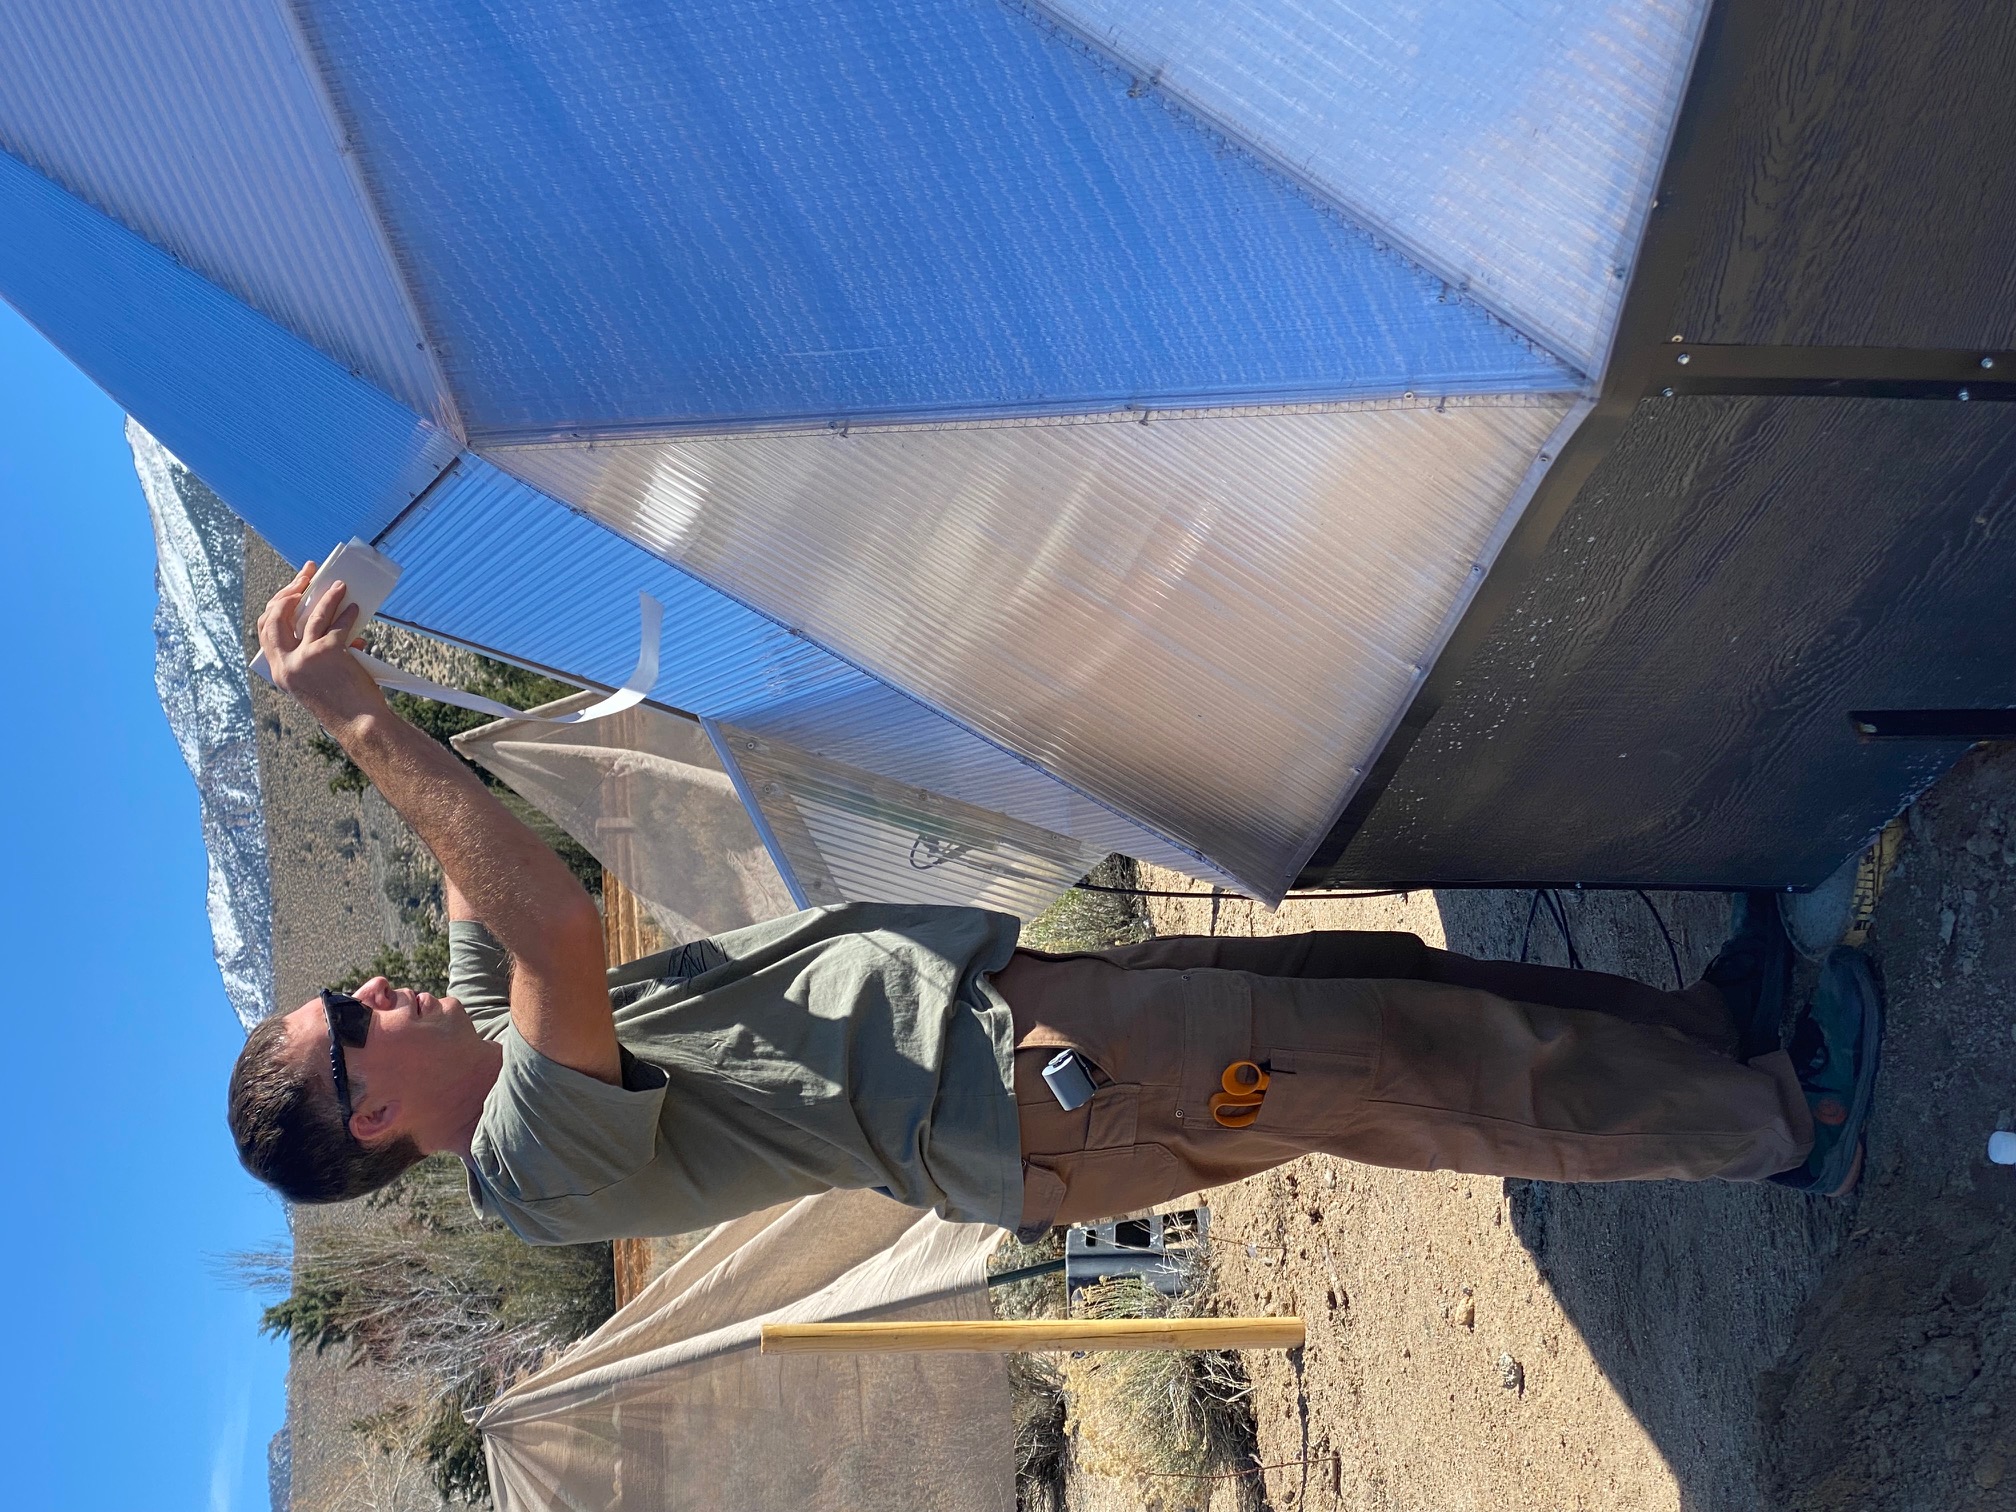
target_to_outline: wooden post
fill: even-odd
[[[654,922],[633,893],[627,889],[613,871],[603,869],[603,922],[606,966],[618,967],[664,946]],[[612,1247],[615,1302],[620,1308],[634,1298],[652,1278],[650,1242],[642,1239],[616,1239]]]
[[[764,1354],[952,1351],[1002,1353],[1054,1351],[1197,1349],[1292,1349],[1305,1344],[1305,1328],[1301,1318],[1209,1318],[1185,1319],[1088,1319],[967,1322],[844,1322],[762,1325],[760,1348]]]

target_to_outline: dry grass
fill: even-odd
[[[1011,1374],[1018,1468],[1018,1504],[1023,1512],[1061,1512],[1084,1504],[1095,1486],[1107,1493],[1091,1497],[1101,1505],[1119,1505],[1111,1491],[1150,1512],[1251,1512],[1264,1506],[1262,1480],[1251,1474],[1256,1440],[1248,1380],[1239,1356],[1230,1352],[1144,1351],[1013,1356]],[[1217,1311],[1215,1286],[1208,1262],[1200,1261],[1178,1297],[1165,1298],[1137,1277],[1111,1281],[1081,1291],[1075,1312],[1092,1317],[1205,1316]],[[995,1315],[1008,1318],[1065,1316],[1063,1277],[1052,1275],[993,1289]],[[1019,1268],[1062,1255],[1062,1234],[1054,1234],[1038,1245],[1005,1244],[990,1264],[995,1273]]]
[[[1069,1461],[1062,1374],[1051,1356],[1022,1354],[1009,1356],[1011,1400],[1016,1442],[1018,1508],[1023,1512],[1065,1512]],[[1007,1319],[1055,1318],[1064,1316],[1064,1284],[1061,1272],[990,1288],[989,1300],[996,1317]],[[989,1258],[990,1273],[998,1274],[1062,1258],[1063,1234],[1055,1231],[1031,1246],[1008,1240]]]
[[[1034,949],[1063,953],[1138,943],[1154,936],[1146,899],[1125,894],[1087,891],[1080,887],[1067,892],[1050,908],[1023,928],[1020,944]],[[1082,880],[1101,887],[1134,888],[1141,886],[1137,862],[1117,854],[1107,857]]]
[[[1255,1428],[1245,1370],[1236,1353],[1217,1351],[1094,1352],[1061,1361],[1072,1462],[1087,1475],[1137,1484],[1143,1506],[1174,1512],[1225,1504],[1223,1492],[1232,1491],[1235,1506],[1260,1506],[1258,1477],[1239,1474],[1254,1465]],[[1079,1311],[1094,1317],[1203,1316],[1213,1311],[1214,1291],[1208,1264],[1199,1264],[1182,1294],[1166,1299],[1139,1278],[1116,1279],[1083,1290]]]

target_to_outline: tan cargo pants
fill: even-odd
[[[1733,1059],[1735,1031],[1718,991],[1706,982],[1677,994],[1601,973],[1474,959],[1429,948],[1413,934],[1327,932],[1260,938],[1175,937],[1096,953],[1055,955],[1021,950],[993,980],[1011,1006],[1016,1035],[1015,1075],[1024,1162],[1023,1232],[1135,1210],[1316,1152],[1389,1167],[1574,1181],[1764,1177],[1800,1163],[1811,1144],[1811,1119],[1786,1055]],[[1242,1058],[1260,1062],[1272,1075],[1257,1119],[1245,1129],[1220,1127],[1207,1106],[1227,1065]],[[1096,1097],[1067,1114],[1039,1075],[1059,1047],[1077,1048],[1100,1072]]]

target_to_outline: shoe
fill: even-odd
[[[1862,1165],[1864,1128],[1873,1098],[1881,1040],[1882,1000],[1875,973],[1860,950],[1840,946],[1826,957],[1813,1000],[1796,1021],[1787,1049],[1814,1120],[1814,1145],[1804,1165],[1771,1177],[1774,1182],[1825,1197],[1845,1196],[1855,1186]]]
[[[1738,1057],[1746,1061],[1780,1048],[1780,1031],[1791,992],[1795,951],[1782,923],[1776,895],[1765,890],[1739,894],[1733,913],[1734,932],[1702,975],[1721,992],[1738,1032]]]

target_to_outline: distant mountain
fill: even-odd
[[[196,784],[209,867],[207,906],[216,959],[229,1001],[247,1029],[274,1008],[273,905],[266,832],[261,802],[259,757],[244,645],[245,526],[215,494],[134,422],[128,421],[127,436],[151,515],[157,544],[156,688],[171,729]]]

